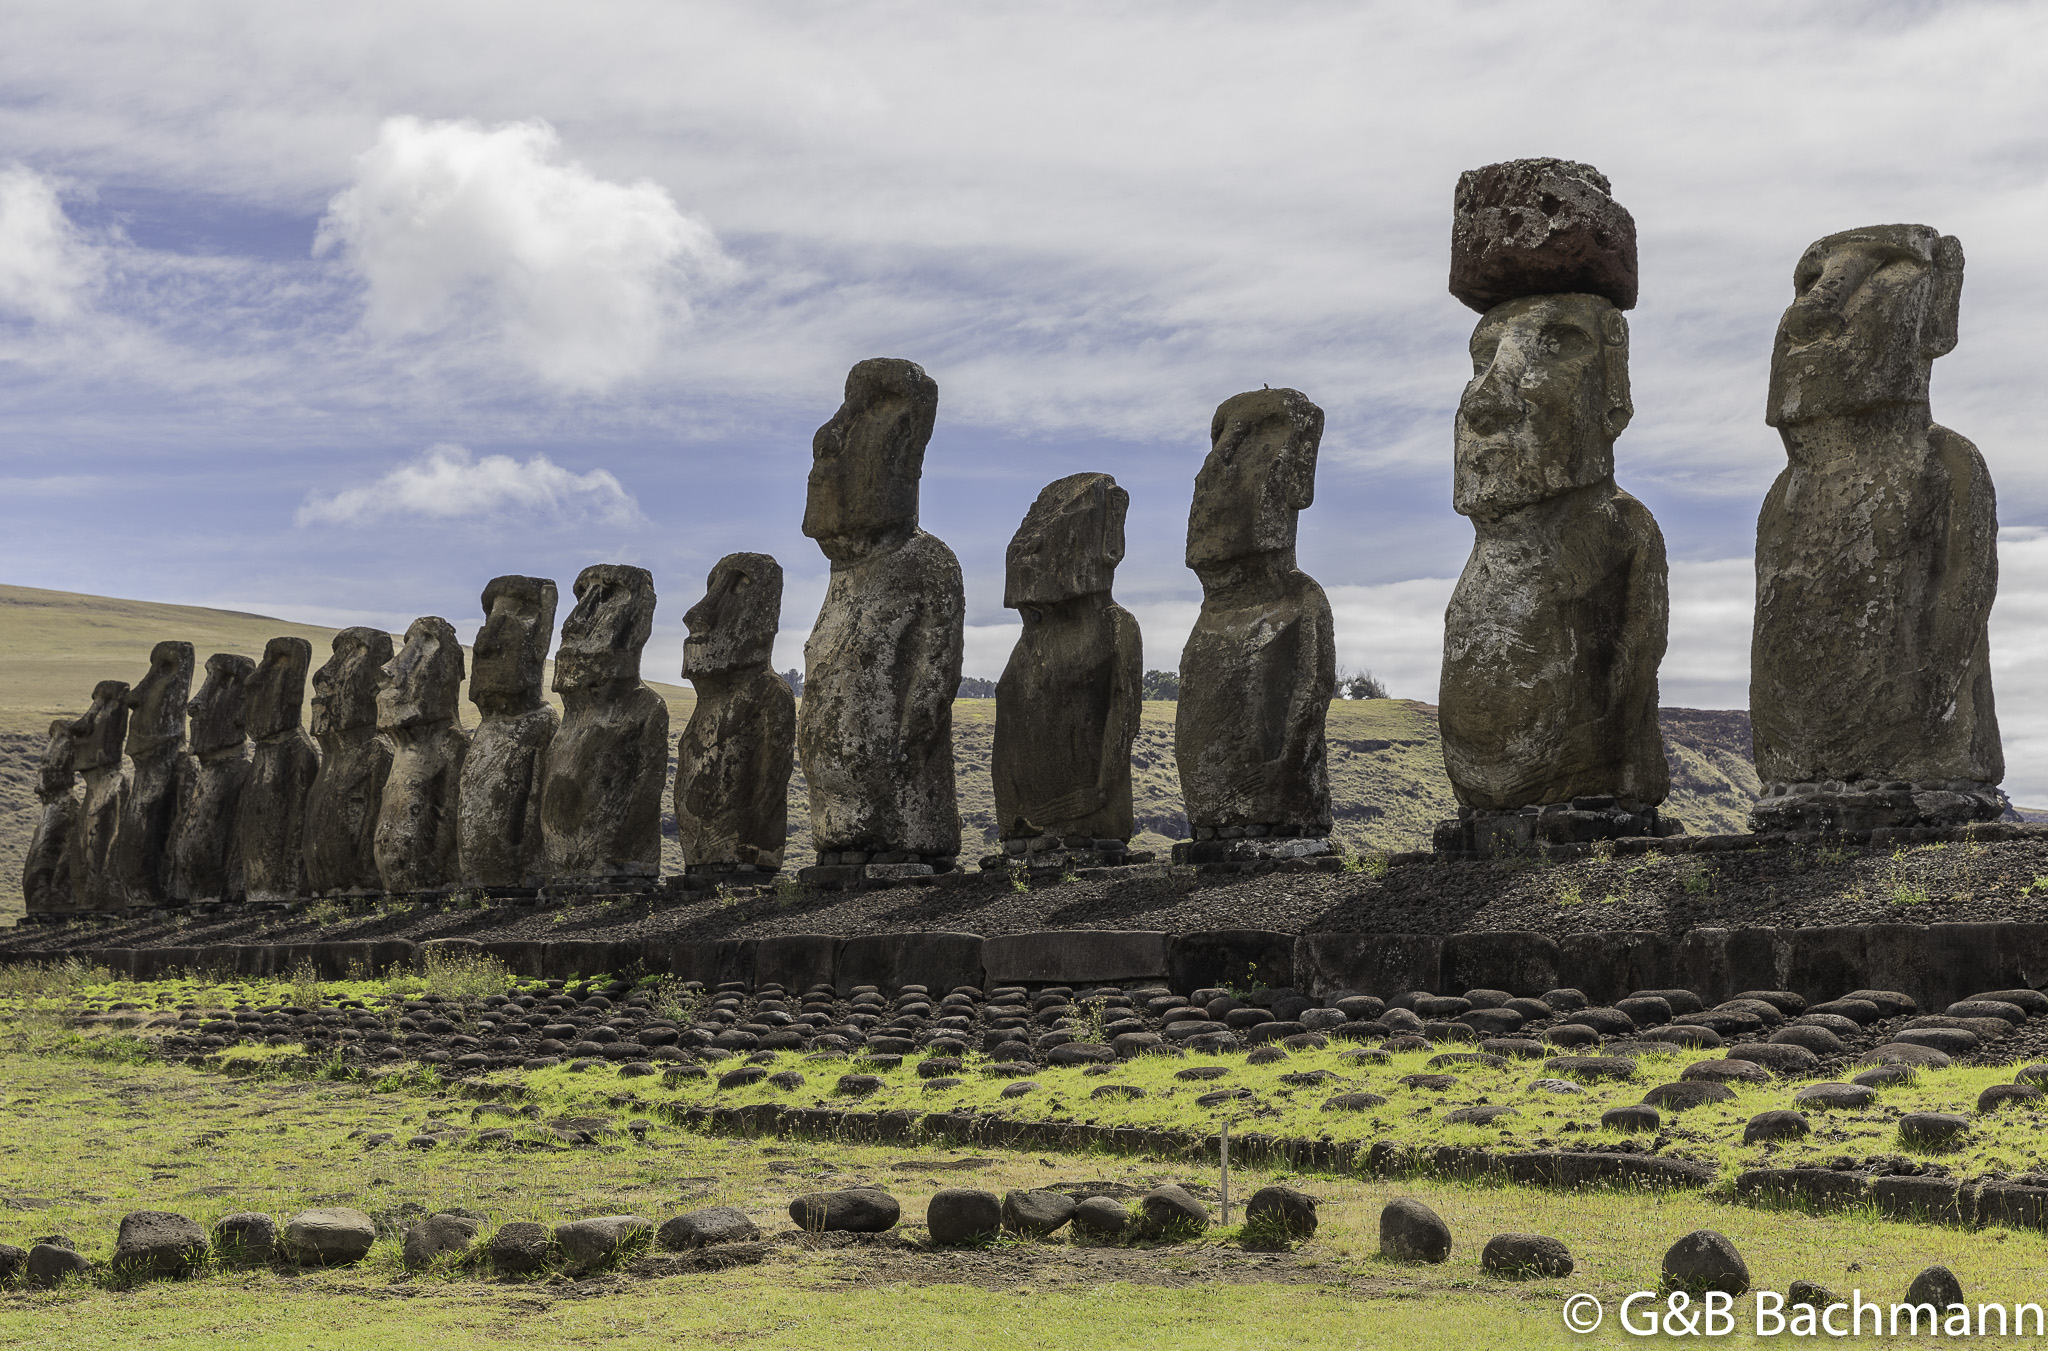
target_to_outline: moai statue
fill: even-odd
[[[469,739],[457,722],[459,692],[466,671],[462,645],[449,621],[430,615],[415,620],[409,627],[402,647],[383,669],[383,682],[377,694],[378,729],[393,745],[375,828],[373,848],[379,878],[386,893],[426,891],[459,881],[458,790]]]
[[[626,565],[600,564],[584,568],[573,587],[577,603],[563,624],[555,661],[554,691],[564,696],[565,716],[547,751],[541,809],[543,847],[549,881],[600,881],[659,876],[661,798],[666,779],[669,744],[667,704],[640,679],[641,653],[650,635],[656,599],[650,572]]]
[[[1756,766],[1765,789],[1751,820],[1757,830],[1861,830],[1889,826],[1951,826],[2001,815],[2004,765],[1988,657],[1987,621],[1998,583],[1996,503],[1985,461],[1971,441],[1930,421],[1931,364],[1957,344],[1964,261],[1960,242],[1924,225],[1886,225],[1833,234],[1809,246],[1794,271],[1795,296],[1775,334],[1766,422],[1779,430],[1789,461],[1764,501],[1758,523],[1750,701]]]
[[[553,634],[559,593],[553,580],[505,575],[489,582],[481,594],[485,620],[474,641],[469,696],[482,716],[463,761],[459,797],[460,873],[464,884],[489,888],[531,888],[540,885],[544,868],[540,814],[545,757],[561,718],[542,696],[547,654]]]
[[[1176,861],[1200,864],[1287,859],[1335,859],[1324,737],[1328,706],[1335,692],[1333,621],[1325,594],[1295,561],[1298,513],[1311,505],[1324,413],[1297,390],[1264,389],[1235,396],[1219,406],[1211,422],[1212,448],[1197,475],[1187,534],[1186,562],[1201,580],[1205,598],[1181,657],[1175,740],[1184,803],[1195,840],[1175,846]]]
[[[1111,598],[1115,568],[1124,556],[1128,493],[1107,474],[1083,473],[1061,479],[1042,490],[1007,549],[1004,605],[1019,612],[1024,627],[998,685],[992,771],[998,825],[1006,854],[1046,867],[1123,861],[1134,824],[1130,756],[1142,707],[1142,646],[1138,622]]]
[[[165,641],[154,646],[148,673],[127,692],[128,720],[125,751],[130,763],[121,798],[120,816],[111,861],[120,907],[132,909],[157,908],[172,902],[170,841],[179,810],[195,778],[195,764],[185,745],[186,713],[194,667],[194,648],[189,642]]]
[[[23,871],[23,892],[27,914],[33,919],[51,919],[69,915],[77,909],[79,899],[70,867],[82,808],[76,788],[77,745],[73,736],[74,719],[59,719],[50,725],[44,752],[40,761],[36,795],[41,806]]]
[[[831,565],[827,594],[805,649],[804,696],[798,713],[797,746],[808,789],[813,839],[820,867],[887,867],[919,873],[952,869],[961,846],[950,719],[961,675],[965,603],[960,567],[950,548],[918,527],[919,486],[924,453],[935,423],[938,386],[919,366],[903,359],[869,359],[851,368],[841,408],[815,435],[802,533],[817,541]]]
[[[374,846],[378,817],[393,755],[391,741],[378,731],[378,696],[385,666],[393,656],[391,636],[372,627],[351,627],[334,637],[331,657],[312,677],[311,730],[321,749],[320,765],[306,798],[303,833],[307,889],[315,894],[381,891]]]
[[[790,687],[771,665],[783,589],[782,569],[766,554],[736,553],[721,559],[707,577],[707,594],[684,616],[688,632],[681,675],[693,684],[698,701],[679,742],[673,810],[688,872],[697,874],[772,873],[780,868],[787,835],[787,793],[793,762],[797,704]]]
[[[315,743],[302,724],[302,707],[312,645],[296,636],[269,639],[263,656],[248,679],[246,729],[254,744],[248,776],[242,792],[236,827],[245,898],[252,903],[277,904],[298,898],[307,892],[305,837],[306,805],[321,762]]]
[[[1493,165],[1463,174],[1456,194],[1451,291],[1482,316],[1470,341],[1474,373],[1462,396],[1455,424],[1454,508],[1474,522],[1475,544],[1447,609],[1439,720],[1446,766],[1461,816],[1436,827],[1436,847],[1445,852],[1509,853],[1535,845],[1671,832],[1676,824],[1657,818],[1669,778],[1657,716],[1658,672],[1667,637],[1667,572],[1662,535],[1647,508],[1615,484],[1613,443],[1631,418],[1626,319],[1638,293],[1634,225],[1596,169],[1544,158]]]
[[[128,717],[127,700],[129,685],[119,681],[101,681],[95,686],[89,710],[71,725],[75,767],[84,784],[77,829],[73,833],[69,867],[75,906],[79,911],[104,912],[125,907],[111,863],[120,819],[123,786],[122,753]]]
[[[241,794],[245,791],[250,765],[246,728],[247,692],[257,663],[241,655],[218,653],[208,657],[202,687],[188,705],[191,752],[196,761],[191,786],[181,806],[170,843],[172,897],[180,903],[242,899],[243,876],[237,827]]]

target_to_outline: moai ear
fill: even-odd
[[[1956,347],[1959,336],[1959,306],[1964,270],[1964,256],[1959,240],[1953,236],[1942,236],[1935,245],[1929,295],[1922,323],[1921,354],[1929,360],[1945,355]]]
[[[1129,492],[1112,481],[1105,485],[1098,485],[1097,491],[1105,493],[1106,502],[1102,548],[1103,560],[1110,568],[1120,564],[1126,553],[1125,527],[1129,502]]]
[[[1319,446],[1324,427],[1324,412],[1297,393],[1293,398],[1309,410],[1300,437],[1286,462],[1286,504],[1295,511],[1305,510],[1313,504]]]
[[[1626,320],[1621,311],[1610,309],[1601,316],[1604,387],[1606,407],[1604,417],[1606,431],[1609,438],[1618,437],[1631,421],[1633,413],[1629,377],[1629,332]]]

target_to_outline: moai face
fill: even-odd
[[[1048,604],[1112,590],[1115,569],[1125,554],[1125,523],[1130,495],[1107,474],[1085,473],[1066,477],[1046,487],[1032,505],[1006,552],[1005,606],[1009,608]]]
[[[641,651],[650,635],[656,598],[649,571],[625,565],[599,564],[582,570],[573,588],[577,603],[563,624],[555,664],[554,691],[562,693],[639,680]]]
[[[1613,478],[1613,442],[1632,417],[1628,378],[1627,322],[1609,300],[1588,294],[1529,296],[1500,304],[1483,316],[1470,342],[1474,373],[1462,396],[1456,421],[1454,508],[1462,514],[1488,520],[1580,487]]]
[[[474,641],[470,699],[484,714],[511,715],[540,708],[548,645],[553,635],[558,599],[557,588],[552,580],[519,576],[493,578],[481,594],[485,620]]]
[[[1324,421],[1322,410],[1297,391],[1269,389],[1237,395],[1220,405],[1212,420],[1212,448],[1196,477],[1185,560],[1192,569],[1262,553],[1294,549],[1298,512],[1312,504],[1317,453]]]
[[[91,705],[87,712],[70,725],[75,744],[75,766],[80,773],[120,767],[128,717],[127,697],[130,691],[126,682],[102,681],[95,686]]]
[[[1795,268],[1795,299],[1782,316],[1774,342],[1766,423],[1779,426],[1927,401],[1932,362],[1956,346],[1964,258],[1958,239],[1919,225],[1888,225],[1838,233],[1811,244]]]
[[[815,435],[803,530],[833,562],[858,560],[884,541],[911,533],[918,521],[918,491],[924,453],[936,421],[937,385],[916,363],[894,359],[870,359],[854,366],[847,377],[844,404]]]
[[[390,635],[370,627],[351,627],[334,636],[331,658],[314,673],[310,731],[318,737],[376,725],[378,691],[383,679],[382,669],[394,656]]]
[[[250,736],[260,740],[288,731],[300,725],[307,673],[310,667],[311,645],[306,640],[293,637],[276,637],[267,642],[263,657],[249,677],[246,710],[247,729]]]
[[[196,756],[240,747],[246,739],[246,712],[249,684],[257,665],[248,657],[218,652],[209,657],[205,667],[206,677],[199,691],[187,705],[186,711],[190,719],[190,748]]]
[[[377,693],[378,727],[388,731],[454,721],[457,713],[458,693],[465,669],[461,644],[451,624],[443,618],[432,616],[416,619],[408,629],[403,646],[382,669],[383,684]]]
[[[46,797],[56,797],[70,792],[75,782],[78,746],[73,734],[77,719],[59,719],[50,724],[46,745],[39,764],[39,793]]]
[[[150,667],[143,679],[129,690],[125,700],[129,713],[126,742],[127,755],[142,759],[160,750],[178,745],[184,739],[186,711],[195,661],[193,645],[185,642],[169,641],[157,643],[152,652]]]
[[[778,627],[783,585],[783,572],[774,558],[765,554],[736,553],[719,560],[707,578],[707,594],[684,615],[688,632],[681,675],[688,679],[769,664]]]

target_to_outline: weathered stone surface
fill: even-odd
[[[39,1288],[53,1288],[69,1280],[85,1281],[91,1275],[91,1262],[69,1246],[40,1242],[30,1247],[24,1269],[27,1284]]]
[[[1168,1184],[1150,1189],[1139,1198],[1139,1208],[1135,1223],[1134,1236],[1141,1239],[1178,1241],[1198,1237],[1210,1222],[1210,1214],[1205,1204],[1178,1184]]]
[[[549,1262],[552,1254],[552,1236],[548,1226],[532,1221],[514,1221],[502,1225],[493,1235],[486,1249],[491,1264],[500,1271],[523,1274],[539,1271]]]
[[[1093,1196],[1075,1205],[1071,1218],[1075,1230],[1098,1240],[1110,1240],[1122,1236],[1131,1224],[1130,1212],[1122,1202],[1107,1196]]]
[[[74,840],[80,825],[81,798],[76,785],[77,744],[73,736],[74,718],[51,722],[39,764],[36,794],[39,805],[37,822],[24,863],[22,889],[27,913],[34,915],[69,914],[77,908],[78,896],[71,871]]]
[[[212,1246],[217,1258],[224,1263],[235,1264],[264,1265],[271,1260],[277,1244],[277,1225],[270,1215],[259,1212],[236,1212],[227,1215],[215,1222],[212,1232]]]
[[[1462,174],[1455,194],[1450,290],[1461,302],[1483,313],[1503,302],[1523,296],[1578,293],[1602,297],[1622,311],[1635,307],[1638,290],[1635,226],[1631,215],[1612,198],[1609,180],[1590,165],[1555,159],[1525,159],[1494,164]]]
[[[1627,322],[1612,303],[1594,294],[1545,294],[1509,300],[1488,311],[1471,338],[1475,374],[1463,393],[1456,423],[1454,507],[1474,522],[1475,544],[1446,613],[1446,643],[1440,697],[1445,763],[1461,807],[1483,814],[1541,807],[1557,812],[1625,812],[1636,819],[1602,831],[1598,821],[1572,823],[1599,833],[1649,833],[1669,783],[1657,717],[1657,676],[1668,633],[1667,571],[1662,536],[1648,510],[1614,483],[1613,442],[1631,419]]]
[[[466,671],[461,643],[449,621],[434,615],[416,619],[409,627],[402,647],[383,669],[383,683],[377,694],[378,728],[392,743],[392,760],[385,782],[374,835],[374,855],[384,891],[405,892],[439,887],[459,881],[458,790],[469,738],[456,721],[460,685]]]
[[[205,1259],[208,1249],[206,1233],[189,1217],[171,1212],[139,1211],[124,1215],[119,1228],[112,1264],[114,1270],[129,1279],[157,1277],[174,1278],[186,1275]]]
[[[662,1248],[673,1250],[681,1250],[717,1243],[751,1241],[759,1237],[759,1228],[751,1218],[733,1207],[709,1207],[673,1217],[660,1226],[655,1237]]]
[[[555,660],[554,690],[563,696],[566,712],[547,754],[541,814],[544,853],[550,878],[608,878],[659,874],[661,797],[667,774],[668,720],[666,703],[640,679],[641,652],[650,634],[656,602],[651,574],[642,568],[599,563],[583,569],[575,584],[576,605],[563,625]]]
[[[258,902],[279,902],[302,896],[307,890],[305,832],[307,799],[320,768],[319,750],[302,724],[305,684],[310,667],[311,645],[299,637],[271,638],[248,681],[245,713],[247,733],[254,745],[238,808],[236,829],[245,898]]]
[[[304,841],[307,890],[318,894],[381,890],[374,849],[377,819],[392,761],[392,743],[377,730],[377,700],[385,666],[394,655],[390,635],[370,627],[343,629],[333,640],[331,658],[312,676],[311,731],[321,747],[320,765],[305,802]]]
[[[1996,498],[1983,457],[1968,440],[1931,422],[1928,398],[1932,362],[1956,346],[1964,258],[1959,242],[1924,225],[1887,225],[1832,234],[1809,247],[1794,270],[1795,296],[1776,332],[1766,421],[1780,432],[1789,460],[1759,512],[1750,700],[1756,764],[1766,790],[1755,814],[1759,829],[1847,829],[1992,818],[2004,765],[1992,696],[1986,624],[1998,581]]]
[[[1748,1291],[1751,1277],[1745,1262],[1731,1241],[1719,1232],[1703,1229],[1687,1234],[1672,1245],[1662,1261],[1662,1282],[1665,1289],[1687,1291],[1697,1295],[1709,1291],[1718,1291],[1737,1296]]]
[[[1004,604],[1019,612],[1024,627],[998,685],[992,773],[998,825],[1004,839],[1050,836],[1126,840],[1134,833],[1130,756],[1142,706],[1142,642],[1136,619],[1110,599],[1115,568],[1124,556],[1128,494],[1107,474],[1085,473],[1062,478],[1041,491],[1007,549]]]
[[[686,865],[712,873],[743,865],[771,872],[779,869],[788,833],[787,789],[794,762],[796,698],[771,665],[783,594],[783,570],[773,557],[756,553],[735,553],[720,559],[708,576],[706,595],[684,615],[688,631],[682,673],[697,692],[695,709],[679,740],[674,813]]]
[[[122,752],[128,714],[125,700],[130,688],[123,681],[101,681],[95,686],[90,707],[72,726],[75,768],[84,781],[77,828],[71,836],[70,869],[76,907],[87,912],[121,908],[111,868],[111,858],[120,818]]]
[[[655,1230],[651,1221],[636,1215],[612,1215],[584,1219],[554,1226],[552,1233],[554,1247],[570,1270],[578,1273],[592,1270],[616,1259],[638,1244],[644,1246]]]
[[[798,713],[797,751],[807,782],[815,847],[822,853],[850,851],[914,856],[906,861],[955,858],[960,846],[950,715],[960,680],[965,606],[960,567],[950,548],[918,527],[918,485],[937,406],[937,385],[914,362],[874,358],[853,366],[846,381],[844,404],[815,435],[803,529],[832,562],[827,594],[805,649],[805,695]]]
[[[946,1188],[935,1192],[928,1203],[926,1223],[932,1242],[944,1246],[965,1244],[993,1237],[1001,1227],[1003,1210],[1002,1202],[995,1193],[980,1189]]]
[[[1427,1205],[1412,1198],[1397,1198],[1384,1206],[1379,1222],[1380,1252],[1393,1261],[1441,1263],[1447,1260],[1452,1248],[1452,1235],[1447,1224]]]
[[[1295,1188],[1274,1184],[1259,1188],[1246,1203],[1245,1216],[1247,1223],[1269,1227],[1292,1239],[1308,1239],[1315,1235],[1319,1223],[1316,1198]]]
[[[1920,1272],[1909,1285],[1904,1297],[1905,1303],[1913,1305],[1931,1305],[1945,1317],[1953,1304],[1967,1309],[1966,1297],[1958,1279],[1950,1269],[1942,1265],[1934,1265]]]
[[[481,1227],[481,1221],[467,1216],[442,1213],[429,1216],[411,1226],[406,1232],[402,1247],[402,1260],[407,1269],[418,1270],[431,1266],[436,1260],[446,1257],[460,1258],[468,1253]]]
[[[1527,1233],[1503,1233],[1490,1238],[1481,1253],[1482,1268],[1490,1274],[1507,1279],[1558,1278],[1572,1274],[1575,1264],[1565,1244],[1549,1236]]]
[[[871,1187],[856,1187],[841,1190],[812,1193],[798,1197],[789,1204],[788,1213],[798,1226],[810,1231],[881,1232],[893,1227],[900,1217],[900,1203],[887,1192]]]
[[[170,843],[179,807],[191,790],[196,765],[186,747],[186,713],[194,667],[194,650],[190,642],[164,641],[153,647],[149,671],[127,694],[128,719],[125,749],[130,765],[121,790],[119,820],[110,861],[117,904],[127,908],[163,906],[172,900]]]
[[[362,1260],[376,1240],[375,1225],[369,1216],[353,1208],[333,1207],[307,1210],[292,1217],[285,1225],[282,1245],[286,1253],[301,1265],[347,1265]]]
[[[1042,1190],[1012,1190],[1003,1197],[1001,1212],[1002,1225],[1011,1231],[1030,1237],[1045,1237],[1055,1232],[1074,1217],[1077,1204],[1073,1198],[1061,1192]]]
[[[553,635],[559,595],[553,580],[509,574],[490,580],[480,599],[485,618],[473,644],[469,696],[481,716],[463,758],[458,793],[458,843],[461,881],[471,886],[496,887],[535,886],[545,879],[540,818],[545,759],[561,718],[542,696],[547,652]]]
[[[188,706],[192,776],[169,841],[169,888],[173,899],[183,902],[242,899],[243,875],[238,833],[239,803],[251,769],[246,730],[247,693],[256,665],[249,657],[218,652],[207,659],[203,684]]]
[[[1296,564],[1297,514],[1313,503],[1316,463],[1324,420],[1322,410],[1297,391],[1268,389],[1237,395],[1220,405],[1211,421],[1212,448],[1196,477],[1185,560],[1202,582],[1205,598],[1181,657],[1182,684],[1175,725],[1176,756],[1187,816],[1198,841],[1223,828],[1262,827],[1268,834],[1324,837],[1332,827],[1324,732],[1328,706],[1335,688],[1333,626],[1326,595]]]

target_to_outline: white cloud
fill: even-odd
[[[54,180],[18,164],[0,169],[0,312],[13,312],[46,323],[68,320],[79,314],[84,300],[101,278],[98,253],[66,216]]]
[[[689,317],[688,289],[731,268],[709,227],[683,214],[665,189],[647,179],[625,184],[603,180],[575,162],[558,162],[560,138],[546,122],[531,121],[486,128],[473,123],[394,117],[383,123],[376,145],[357,158],[353,184],[333,198],[316,236],[316,253],[337,249],[367,284],[366,324],[385,339],[480,330],[545,379],[568,389],[601,389],[647,369],[669,331]]]
[[[481,517],[512,514],[528,516],[548,515],[626,523],[640,519],[638,507],[613,474],[601,468],[577,475],[539,454],[522,462],[504,454],[476,457],[462,445],[442,444],[430,447],[418,460],[395,468],[368,485],[325,495],[311,493],[296,514],[296,524],[355,523],[406,515],[439,518]]]

